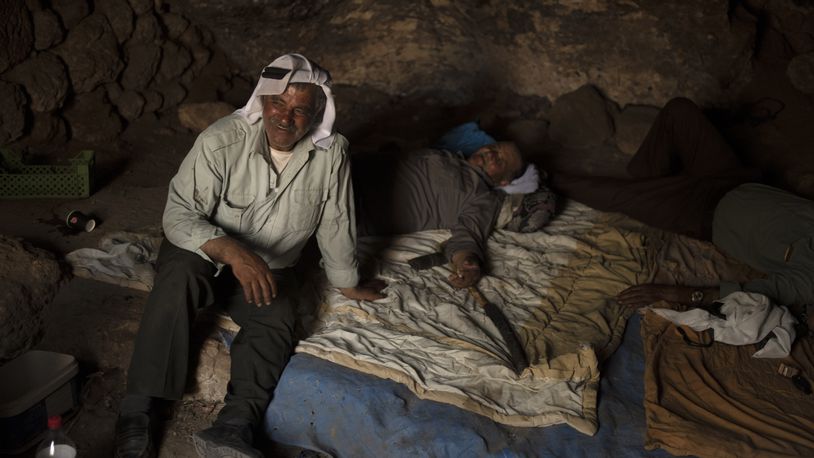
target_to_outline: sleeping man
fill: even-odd
[[[782,305],[814,304],[814,202],[776,188],[757,183],[761,175],[757,171],[744,167],[719,133],[691,100],[680,98],[669,101],[659,114],[640,148],[628,165],[629,179],[605,177],[577,177],[555,174],[551,186],[563,195],[574,198],[599,210],[620,212],[653,226],[712,242],[725,253],[767,275],[742,284],[722,283],[719,288],[696,288],[691,286],[645,285],[634,286],[622,292],[617,300],[624,305],[643,306],[660,300],[693,305],[708,304],[736,290],[761,293]]]
[[[453,287],[462,288],[474,285],[481,277],[485,259],[486,239],[496,227],[522,232],[530,232],[538,229],[552,217],[555,203],[553,194],[546,189],[532,194],[508,194],[496,187],[509,185],[527,169],[515,144],[510,142],[498,142],[481,147],[467,159],[445,150],[427,149],[403,155],[387,155],[381,154],[353,157],[353,183],[356,200],[358,235],[393,235],[433,229],[451,229],[452,237],[444,246],[445,257],[454,264],[454,272],[449,279]]]

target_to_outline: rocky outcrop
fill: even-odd
[[[123,123],[110,101],[104,88],[101,87],[92,92],[77,95],[66,108],[64,114],[70,126],[72,137],[93,144],[102,144],[113,140],[123,130]]]
[[[70,30],[64,43],[54,50],[66,62],[73,88],[78,93],[87,93],[104,83],[116,80],[124,65],[119,54],[117,38],[106,18],[102,15],[94,14],[84,19],[74,28]]]
[[[800,91],[809,94],[814,95],[814,52],[807,53],[795,56],[791,61],[787,69],[787,74],[792,84]]]
[[[210,69],[205,79],[214,82],[204,96],[198,92],[200,76],[207,65],[219,53],[214,49],[211,35],[158,0],[108,0],[92,2],[87,0],[48,2],[37,0],[11,0],[0,4],[0,32],[4,45],[0,50],[0,143],[14,147],[30,147],[74,138],[88,142],[107,141],[119,134],[127,123],[149,113],[170,113],[190,95],[198,101],[216,102],[220,96],[218,89],[230,87],[231,67],[221,56],[218,66]]]
[[[755,21],[745,12],[742,20],[731,21],[727,2],[702,0],[679,2],[600,0],[573,2],[535,2],[461,1],[403,2],[395,0],[364,0],[329,2],[300,0],[266,3],[245,0],[213,0],[203,5],[187,0],[177,2],[188,16],[216,31],[219,45],[227,50],[246,75],[256,75],[260,68],[279,53],[295,49],[315,59],[331,70],[337,82],[355,86],[366,85],[391,95],[434,94],[447,104],[465,104],[482,96],[484,89],[492,92],[507,89],[523,95],[545,96],[553,100],[586,84],[594,85],[623,106],[631,103],[660,105],[679,93],[705,104],[724,100],[747,78],[755,35]],[[242,9],[240,17],[224,17],[225,8]]]
[[[216,102],[212,103],[185,103],[178,107],[178,115],[180,123],[185,127],[195,132],[201,132],[214,122],[220,118],[230,114],[235,111],[235,107],[229,104],[222,102]]]
[[[54,256],[45,250],[32,247],[19,240],[0,235],[0,333],[3,337],[0,341],[0,362],[9,360],[31,348],[41,336],[43,324],[42,313],[45,306],[53,299],[63,274]]]
[[[551,125],[549,129],[549,134],[554,141],[564,146],[574,148],[585,148],[603,144],[613,136],[614,132],[613,119],[607,108],[608,106],[602,94],[595,88],[591,86],[583,86],[577,90],[563,95],[556,100],[550,113]]]
[[[31,100],[31,109],[36,112],[50,112],[61,108],[69,91],[70,83],[65,65],[59,57],[49,52],[42,52],[18,65],[6,74],[5,78],[9,81],[14,82],[24,87]]]
[[[0,81],[0,145],[19,137],[23,134],[25,126],[28,103],[21,86]]]
[[[38,10],[33,12],[32,11],[35,37],[35,49],[40,50],[46,50],[60,43],[64,38],[64,32],[59,17],[52,10]]]
[[[4,18],[0,23],[0,40],[3,44],[0,48],[0,72],[4,71],[26,58],[34,48],[34,38],[33,23],[30,14],[22,0],[9,0],[0,3],[0,17]]]

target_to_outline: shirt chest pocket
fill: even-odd
[[[218,206],[215,218],[216,224],[229,234],[237,234],[246,231],[249,221],[248,213],[253,203],[253,196],[229,196],[229,198],[223,198]]]
[[[284,216],[283,226],[289,231],[311,231],[315,229],[319,221],[324,204],[328,197],[328,191],[320,189],[296,189],[291,191],[291,207],[289,212]]]

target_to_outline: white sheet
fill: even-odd
[[[532,364],[519,378],[511,370],[505,345],[494,326],[465,290],[455,290],[445,280],[451,271],[445,266],[422,271],[411,270],[406,260],[438,250],[440,243],[450,236],[447,231],[429,231],[392,238],[371,238],[360,241],[360,250],[365,258],[375,258],[378,277],[388,281],[387,298],[373,302],[348,300],[328,286],[324,276],[317,276],[315,288],[323,305],[315,332],[296,349],[356,369],[403,383],[420,397],[450,403],[506,424],[521,426],[545,426],[564,422],[589,435],[596,431],[596,396],[599,378],[598,359],[606,357],[617,347],[629,312],[618,306],[612,297],[630,285],[650,280],[654,264],[644,246],[643,233],[609,225],[609,216],[577,203],[570,203],[545,231],[527,234],[498,231],[488,240],[489,274],[477,285],[486,298],[499,306],[516,328]]]

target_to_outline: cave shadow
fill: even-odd
[[[102,150],[90,145],[80,145],[80,149],[87,149],[94,150],[95,162],[92,171],[92,179],[91,196],[96,193],[106,188],[117,178],[124,174],[133,161],[132,157],[133,153],[127,147],[120,145],[109,150]]]

